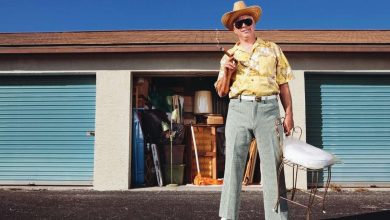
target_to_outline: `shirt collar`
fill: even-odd
[[[258,37],[257,37],[255,42],[252,46],[251,52],[253,52],[255,48],[256,48],[261,45],[264,45],[265,43],[265,41]],[[243,52],[247,52],[240,46],[240,42],[237,42],[233,48],[234,51],[233,52],[237,51],[238,50],[242,51]]]

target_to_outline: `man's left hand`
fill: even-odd
[[[285,117],[285,119],[283,123],[284,131],[286,135],[286,136],[290,136],[291,134],[291,132],[294,127],[294,123],[292,115],[288,114]]]

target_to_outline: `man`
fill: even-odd
[[[275,43],[256,38],[255,33],[255,24],[260,18],[262,11],[259,6],[246,7],[244,1],[239,1],[234,4],[233,11],[224,14],[221,20],[225,27],[235,33],[239,40],[228,52],[221,60],[221,68],[215,86],[219,96],[229,95],[230,100],[225,132],[226,138],[226,154],[224,184],[221,197],[219,214],[222,219],[238,219],[238,212],[240,201],[240,194],[242,187],[242,180],[251,138],[256,138],[260,156],[262,176],[265,218],[271,220],[288,218],[287,203],[282,199],[277,211],[273,209],[278,197],[277,169],[281,161],[282,151],[280,147],[283,135],[283,125],[285,134],[289,135],[294,125],[293,121],[292,102],[288,83],[293,77],[291,69],[287,60],[280,48]],[[282,124],[279,114],[278,96],[280,96],[285,112],[285,118]],[[280,179],[279,187],[281,191],[285,190],[284,173]]]

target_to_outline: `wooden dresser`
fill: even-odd
[[[216,130],[219,125],[197,124],[193,124],[194,132],[196,140],[200,169],[202,177],[209,177],[215,179],[217,178],[217,130]],[[197,174],[196,160],[195,158],[194,145],[192,139],[191,132],[191,128],[189,124],[187,134],[189,134],[187,140],[188,140],[187,151],[187,164],[189,164],[187,167],[187,181],[191,183],[194,179]],[[191,146],[191,148],[188,147]]]

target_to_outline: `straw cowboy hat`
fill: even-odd
[[[239,1],[235,2],[233,7],[233,11],[225,13],[222,17],[221,20],[222,24],[229,30],[233,30],[233,22],[239,17],[243,15],[249,15],[253,17],[255,23],[260,19],[262,12],[262,11],[261,7],[256,5],[248,7],[246,5],[243,1]]]

